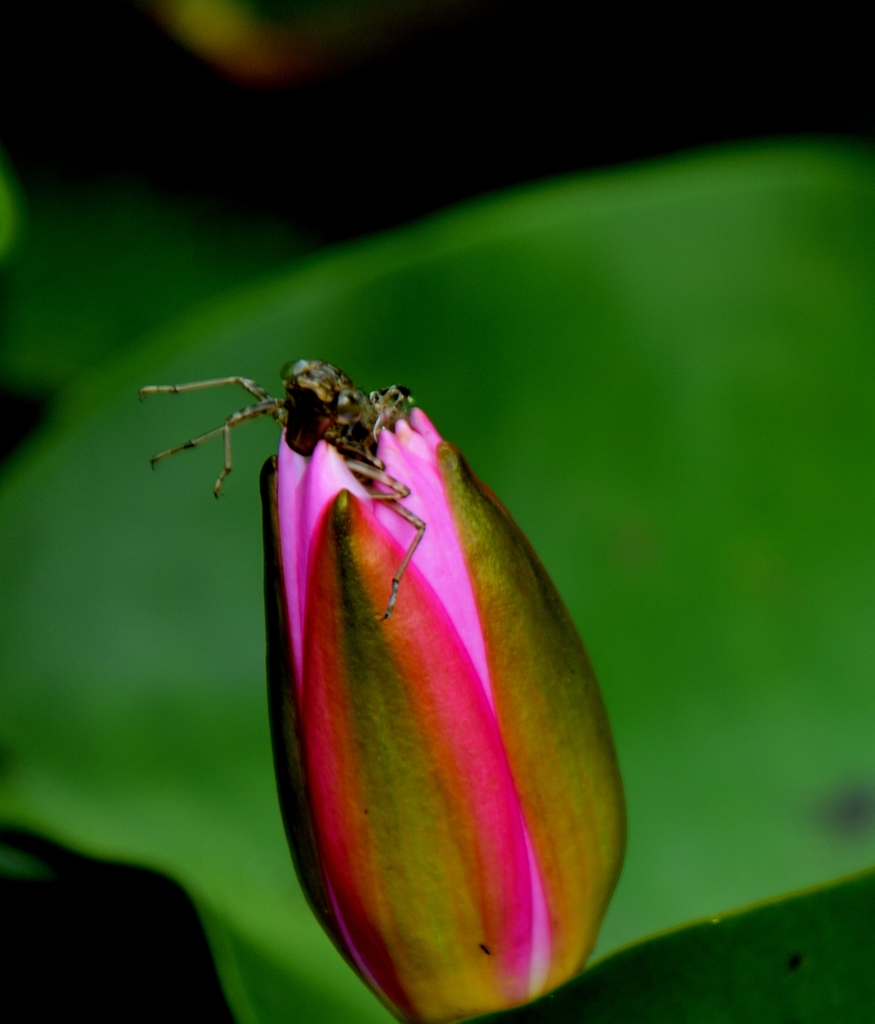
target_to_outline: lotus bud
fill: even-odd
[[[285,440],[263,470],[269,687],[274,750],[280,802],[298,876],[312,909],[343,956],[399,1020],[437,1024],[521,1004],[560,985],[584,968],[619,873],[625,842],[625,806],[611,734],[592,667],[570,616],[534,551],[497,498],[475,478],[459,451],[441,438],[424,413],[416,409],[379,435],[378,456],[391,476],[411,489],[403,505],[427,524],[426,532],[403,577],[391,617],[384,616],[392,579],[416,529],[355,478],[337,448],[321,440],[308,458],[296,453]]]

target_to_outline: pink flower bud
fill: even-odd
[[[411,489],[403,504],[428,524],[424,537],[403,577],[392,617],[383,618],[394,576],[415,528],[367,492],[335,449],[322,440],[307,459],[284,442],[263,473],[271,714],[280,800],[299,877],[316,916],[347,960],[399,1019],[440,1023],[519,1004],[550,990],[583,970],[619,873],[626,836],[623,796],[609,727],[589,660],[567,610],[532,549],[501,504],[473,475],[459,452],[442,438],[418,409],[379,436],[379,455],[388,473]]]

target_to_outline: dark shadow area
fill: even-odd
[[[4,7],[0,19],[0,134],[23,178],[40,169],[80,176],[132,173],[167,189],[220,197],[281,215],[328,242],[382,229],[467,197],[548,175],[646,158],[703,144],[777,134],[820,133],[871,135],[875,121],[864,26],[840,8],[789,23],[767,14],[717,9],[694,23],[677,13],[513,0],[477,24],[450,28],[337,80],[276,92],[249,91],[224,81],[162,34],[131,4],[121,0],[45,1]]]
[[[44,402],[0,390],[0,462],[10,455],[29,433],[35,429],[41,420]]]
[[[0,830],[0,980],[0,1018],[11,1024],[77,1019],[105,1023],[208,1022],[232,1024],[233,1019],[225,1001],[198,916],[186,894],[173,882],[153,872],[87,859],[29,834]]]

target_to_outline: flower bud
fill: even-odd
[[[389,474],[411,488],[404,505],[426,523],[426,532],[402,579],[392,617],[384,618],[392,581],[415,529],[356,479],[337,450],[323,441],[307,459],[283,442],[263,473],[269,685],[274,750],[280,800],[299,879],[316,915],[345,958],[399,1019],[434,1024],[517,1005],[554,988],[583,969],[619,873],[625,843],[625,814],[620,779],[606,715],[588,657],[563,602],[529,544],[495,496],[474,477],[458,450],[442,440],[419,409],[380,434],[379,455]]]

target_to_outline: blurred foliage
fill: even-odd
[[[180,455],[149,473],[147,456],[218,423],[246,397],[227,390],[136,401],[137,387],[243,372],[274,388],[284,361],[306,355],[335,361],[366,389],[401,380],[515,515],[557,582],[590,648],[611,716],[628,794],[630,839],[626,868],[601,935],[601,953],[659,929],[853,871],[875,861],[875,688],[875,475],[870,471],[875,432],[875,156],[866,148],[800,143],[729,149],[545,184],[481,201],[394,233],[310,258],[269,282],[209,304],[68,391],[50,426],[7,466],[0,493],[0,740],[5,747],[0,816],[86,852],[155,868],[182,882],[199,906],[231,1004],[241,1021],[281,1021],[295,1005],[303,1021],[388,1019],[321,935],[295,883],[275,802],[266,719],[257,471],[278,440],[274,425],[260,421],[235,433],[235,468],[219,503],[210,492],[222,458],[219,445]]]
[[[384,54],[415,37],[453,23],[470,20],[502,0],[136,0],[172,37],[223,75],[243,85],[265,88],[280,87],[332,77],[345,69]]]
[[[0,147],[0,263],[4,262],[12,249],[19,232],[20,213],[19,192],[18,186],[2,147]]]
[[[78,183],[43,177],[27,183],[29,217],[25,239],[0,281],[0,387],[41,397],[51,393],[116,349],[141,341],[145,334],[198,302],[284,264],[314,244],[280,221],[229,209],[217,201],[186,199],[161,193],[136,180]]]
[[[875,975],[872,971],[872,923],[875,912],[875,874],[869,873],[845,882],[773,902],[739,913],[712,918],[633,946],[607,958],[552,995],[514,1011],[477,1018],[483,1024],[531,1024],[567,1022],[594,1024],[738,1024],[744,1022],[811,1024],[868,1024],[875,1015]]]

